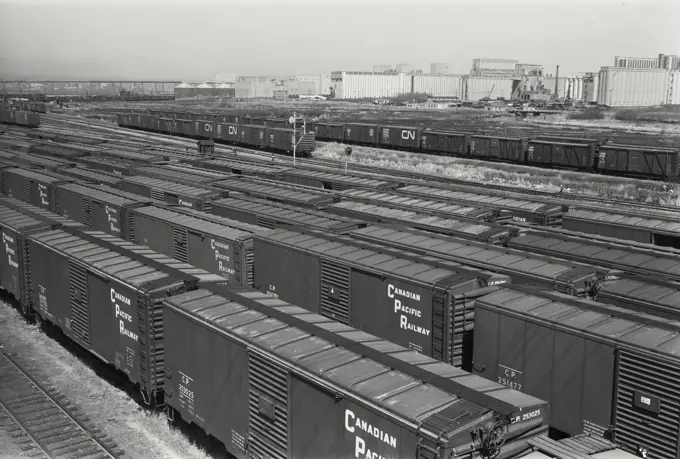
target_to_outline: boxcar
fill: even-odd
[[[380,125],[375,125],[350,123],[344,125],[344,142],[371,145],[378,145],[380,141]]]
[[[28,153],[26,154],[19,154],[14,159],[16,163],[22,167],[25,167],[33,169],[41,169],[57,171],[57,170],[62,171],[60,169],[73,167],[77,164],[75,161],[67,159],[55,158]]]
[[[138,194],[171,204],[209,212],[212,201],[217,199],[227,194],[213,189],[196,186],[180,184],[164,180],[137,176],[124,177],[120,184],[120,188],[125,191]]]
[[[420,150],[421,140],[420,130],[413,127],[391,126],[380,126],[380,145],[384,147],[401,149]]]
[[[101,231],[126,240],[133,237],[131,222],[131,210],[137,207],[142,207],[152,204],[157,201],[134,194],[111,188],[90,186],[76,183],[62,184],[56,188],[55,206],[50,210],[58,214],[83,224],[87,228],[92,230]]]
[[[327,212],[369,222],[399,224],[419,229],[488,243],[494,245],[501,245],[507,242],[512,231],[506,227],[493,226],[479,222],[474,222],[450,219],[431,215],[360,202],[343,201],[329,205],[326,209]]]
[[[213,186],[226,190],[230,193],[240,193],[247,196],[251,196],[262,199],[262,198],[287,204],[292,204],[315,209],[320,209],[338,200],[334,194],[320,190],[314,190],[310,188],[291,185],[273,181],[243,179],[237,176],[230,179],[214,183]]]
[[[593,144],[540,141],[533,140],[528,143],[527,157],[526,159],[528,164],[535,164],[557,168],[564,168],[586,170],[594,170],[598,158],[595,148]]]
[[[402,195],[394,193],[387,193],[364,190],[354,190],[350,189],[339,193],[343,200],[363,202],[367,204],[378,205],[407,211],[411,211],[443,218],[459,218],[483,221],[494,221],[499,215],[498,211],[487,207],[460,205]]]
[[[69,231],[64,228],[29,235],[28,246],[32,301],[37,315],[59,327],[74,342],[124,373],[130,381],[139,385],[147,400],[151,400],[163,387],[164,362],[163,347],[162,300],[170,294],[175,294],[195,288],[196,280],[221,282],[221,278],[154,252],[100,232]],[[177,271],[188,273],[184,279],[176,275]],[[172,275],[166,272],[173,267]]]
[[[265,228],[257,228],[235,221],[231,221],[204,213],[188,215],[168,209],[151,206],[135,208],[131,213],[130,227],[133,240],[163,254],[222,276],[231,284],[253,286],[253,230],[265,231]]]
[[[514,284],[532,284],[570,294],[580,296],[587,295],[593,282],[613,277],[611,270],[581,264],[553,257],[530,254],[523,251],[494,246],[479,242],[441,235],[409,228],[383,228],[370,226],[350,233],[350,237],[378,244],[393,247],[428,256],[435,257],[510,276]]]
[[[470,135],[469,155],[474,158],[482,158],[492,160],[520,163],[524,162],[527,148],[525,140],[519,138],[501,137],[486,136],[480,135]]]
[[[78,162],[90,168],[98,170],[112,173],[123,176],[132,175],[134,169],[138,166],[130,162],[128,162],[99,157],[82,157],[78,158]]]
[[[680,162],[678,158],[680,151],[672,149],[656,149],[652,147],[616,145],[601,145],[599,149],[599,156],[598,171],[605,173],[642,176],[670,181],[676,180],[680,175]]]
[[[108,173],[91,169],[85,168],[81,166],[62,169],[60,169],[59,173],[66,177],[70,177],[89,183],[104,185],[114,188],[117,188],[122,179],[119,175],[112,173]]]
[[[215,132],[215,124],[213,121],[203,120],[198,120],[194,122],[194,134],[196,138],[203,139],[213,139]]]
[[[422,150],[427,153],[447,155],[467,155],[469,152],[470,136],[473,134],[464,132],[455,132],[435,131],[423,130],[421,136],[422,136],[421,145]]]
[[[8,197],[0,197],[0,239],[2,243],[0,262],[0,286],[18,301],[25,315],[31,315],[30,288],[29,281],[31,273],[27,270],[28,256],[28,242],[27,237],[31,234],[57,228],[63,226],[78,227],[82,225],[60,216],[42,208]]]
[[[388,179],[384,180],[365,176],[363,177],[345,175],[331,171],[308,170],[296,168],[288,168],[282,172],[282,180],[286,182],[317,188],[332,190],[361,189],[384,190],[392,190],[398,187],[399,183]]]
[[[564,205],[558,204],[547,204],[542,202],[519,198],[496,196],[492,194],[483,194],[484,190],[477,192],[464,191],[467,187],[460,188],[445,186],[440,187],[413,185],[408,185],[396,190],[397,193],[422,198],[453,202],[475,206],[482,206],[505,210],[512,214],[512,219],[516,221],[525,222],[548,226],[556,226],[560,225],[566,210]]]
[[[571,298],[552,292],[527,291],[511,287],[476,301],[476,322],[474,355],[475,372],[491,380],[550,402],[550,425],[568,435],[589,432],[595,435],[609,435],[625,449],[635,451],[645,449],[651,458],[671,458],[680,455],[677,428],[680,418],[677,407],[680,403],[680,343],[678,323],[590,301]]]
[[[229,159],[214,159],[206,160],[200,158],[190,162],[198,167],[204,168],[210,170],[226,172],[231,174],[258,177],[273,180],[280,180],[283,176],[283,171],[289,169],[285,167],[273,166],[265,163],[259,164],[249,162],[245,162]]]
[[[163,180],[171,181],[183,184],[203,185],[207,185],[212,182],[228,178],[231,174],[223,174],[212,171],[193,168],[188,166],[169,165],[164,165],[141,167],[134,169],[133,174],[137,175],[155,178]]]
[[[304,227],[323,231],[335,234],[343,234],[358,228],[366,227],[366,223],[362,221],[339,216],[328,213],[256,198],[249,200],[229,198],[213,202],[212,214],[272,229],[283,227]]]
[[[104,149],[96,152],[96,157],[102,157],[110,160],[147,164],[155,164],[164,162],[169,160],[169,158],[161,153],[156,151],[146,152],[140,151],[136,148],[132,151],[124,149],[117,148],[113,149]]]
[[[239,143],[250,147],[263,148],[267,148],[269,140],[267,134],[267,127],[265,126],[243,124],[239,126]]]
[[[166,402],[173,413],[198,426],[225,444],[228,451],[239,459],[250,457],[302,458],[389,457],[414,459],[426,457],[441,459],[460,455],[478,457],[486,442],[474,440],[493,426],[499,426],[497,459],[509,459],[530,450],[529,440],[545,432],[546,403],[495,383],[492,388],[478,377],[293,306],[241,287],[219,296],[203,289],[169,298],[165,302],[164,317],[166,357]]]
[[[215,132],[214,139],[217,141],[223,141],[229,143],[235,143],[239,141],[239,124],[235,123],[222,122],[215,124]]]
[[[255,269],[256,285],[264,292],[380,337],[456,366],[469,368],[470,319],[474,314],[474,299],[498,288],[494,286],[510,282],[509,277],[444,261],[432,259],[357,241],[344,236],[323,235],[311,231],[303,233],[286,229],[255,235],[256,264]],[[281,265],[296,266],[294,270],[279,269]]]
[[[48,210],[53,209],[55,205],[56,194],[55,190],[58,185],[68,183],[69,180],[59,178],[52,175],[42,174],[36,171],[17,168],[0,170],[0,188],[3,194]]]
[[[659,216],[655,218],[651,215],[602,212],[578,209],[564,215],[562,224],[564,229],[584,233],[596,234],[607,237],[634,241],[647,244],[680,248],[680,218],[675,218]]]
[[[342,142],[344,141],[344,125],[339,123],[315,123],[315,134],[318,139],[331,141]]]

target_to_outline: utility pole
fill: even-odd
[[[289,119],[289,123],[293,125],[293,158],[294,160],[293,165],[296,166],[296,151],[298,143],[303,140],[306,134],[306,119],[303,119],[303,134],[298,141],[297,136],[297,127],[296,129],[297,117],[295,111],[293,115]]]

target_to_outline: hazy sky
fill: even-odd
[[[598,70],[603,65],[611,65],[614,55],[652,57],[659,53],[680,54],[680,0],[628,0],[624,3],[608,0],[281,0],[0,0],[0,78],[144,78],[196,80],[213,78],[216,73],[257,74],[316,74],[339,70],[370,70],[373,64],[411,63],[428,71],[430,62],[449,62],[455,73],[468,73],[474,57],[502,57],[544,65],[549,74],[560,64],[560,74]]]

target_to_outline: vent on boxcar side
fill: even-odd
[[[350,278],[350,269],[330,261],[321,260],[321,314],[338,321],[347,324],[349,323],[349,300]]]
[[[249,357],[249,422],[250,440],[249,445],[250,453],[256,457],[261,458],[286,459],[288,455],[288,375],[286,371],[278,367],[275,363],[250,352]]]
[[[137,307],[138,335],[140,363],[140,389],[143,395],[145,403],[149,404],[158,390],[162,388],[164,383],[164,347],[162,339],[156,338],[162,336],[163,306],[162,301],[153,301],[145,293],[138,292],[136,300]]]
[[[254,286],[254,247],[247,247],[245,255],[246,263],[246,285],[252,287]]]
[[[258,216],[256,216],[256,224],[259,226],[266,227],[264,228],[274,229],[276,226],[276,221],[272,219],[267,218]]]
[[[451,330],[451,319],[448,306],[448,295],[435,291],[433,298],[433,319],[432,334],[433,358],[449,363],[449,356],[451,356],[451,341],[447,334],[447,330]]]
[[[89,345],[89,313],[88,302],[87,279],[87,272],[82,268],[72,263],[69,264],[70,282],[70,295],[71,311],[70,328],[74,336],[75,336]]]
[[[21,200],[26,202],[30,202],[31,196],[30,186],[30,182],[28,178],[23,178],[23,195],[21,199]]]
[[[203,212],[210,213],[212,212],[212,200],[210,199],[206,199],[201,201],[200,200],[199,205],[202,207],[198,210],[202,210]]]
[[[188,262],[188,234],[187,230],[180,228],[173,227],[174,252],[173,257],[178,260],[184,262]]]
[[[92,210],[92,201],[85,198],[84,203],[84,212],[83,216],[84,220],[84,224],[89,227],[91,227],[93,223]]]
[[[447,325],[453,336],[449,336],[450,342],[449,350],[450,354],[450,364],[456,367],[460,367],[470,372],[472,363],[473,356],[471,352],[473,341],[472,329],[474,325],[474,300],[469,298],[464,295],[459,295],[454,298],[452,306],[452,314],[450,311]]]
[[[128,231],[127,236],[127,240],[131,241],[132,242],[136,242],[135,228],[134,217],[132,213],[127,211],[121,213],[128,221],[126,222],[127,224],[127,229]]]
[[[151,188],[151,198],[156,200],[163,201],[165,200],[164,192],[160,190],[153,188]]]
[[[649,457],[660,459],[676,459],[678,455],[678,425],[680,425],[680,370],[676,367],[642,355],[622,350],[619,354],[618,381],[615,406],[615,442],[635,448],[644,446],[649,452]]]

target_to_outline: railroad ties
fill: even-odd
[[[124,452],[84,415],[46,381],[35,368],[2,351],[0,355],[0,372],[2,383],[0,387],[0,428],[6,431],[16,444],[31,458],[108,459],[121,459],[125,457]]]

